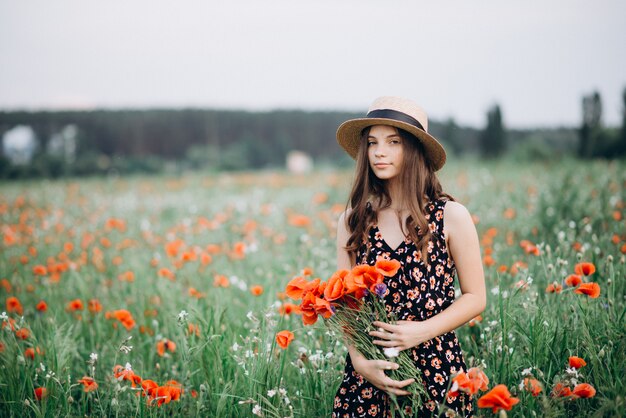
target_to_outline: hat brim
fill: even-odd
[[[354,160],[356,158],[361,140],[361,134],[364,128],[376,125],[387,125],[402,129],[412,134],[423,144],[427,157],[435,171],[439,170],[445,163],[446,159],[446,154],[443,147],[433,136],[422,130],[410,124],[392,119],[382,118],[357,118],[345,122],[340,125],[337,131],[336,137],[339,144]]]

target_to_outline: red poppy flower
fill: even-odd
[[[198,299],[202,298],[206,296],[206,293],[201,292],[196,289],[192,287],[191,286],[188,290],[188,292],[189,296],[194,297]]]
[[[317,278],[311,281],[308,281],[302,277],[298,276],[291,280],[287,285],[285,292],[287,296],[294,300],[298,300],[302,298],[304,294],[318,288],[321,279]]]
[[[561,293],[562,289],[562,287],[560,284],[556,283],[550,283],[546,288],[546,293]]]
[[[128,330],[132,329],[136,324],[131,314],[128,310],[123,309],[110,312],[105,312],[105,319],[112,319],[110,318],[116,319]]]
[[[557,383],[556,383],[552,391],[552,396],[555,397],[568,397],[572,395],[571,389],[560,382],[559,382]]]
[[[262,286],[260,285],[255,285],[250,288],[251,293],[255,296],[260,296],[263,292],[264,290]]]
[[[569,359],[569,366],[578,369],[584,366],[587,364],[584,359],[581,358],[576,356],[570,356]]]
[[[279,307],[279,313],[282,315],[290,315],[291,313],[300,314],[300,311],[298,306],[292,303],[285,303]]]
[[[583,383],[576,385],[572,391],[572,395],[575,396],[582,398],[590,398],[595,396],[596,392],[595,388],[589,384],[587,383]]]
[[[523,383],[523,387],[535,397],[539,395],[540,394],[542,390],[542,386],[540,382],[536,379],[526,377],[528,378],[524,378]]]
[[[98,386],[97,382],[92,378],[87,376],[82,377],[84,378],[78,380],[78,382],[83,384],[84,388],[84,392],[90,392],[95,390],[99,387]]]
[[[311,224],[311,220],[308,216],[299,214],[290,214],[288,217],[288,223],[293,226],[300,227],[306,227],[310,225]]]
[[[38,302],[36,306],[36,310],[40,312],[46,312],[48,308],[47,303],[43,300],[42,300]]]
[[[155,381],[148,379],[144,379],[141,383],[143,390],[142,396],[151,396],[151,397],[155,396],[156,390],[158,386],[158,385]]]
[[[582,279],[579,275],[575,274],[571,274],[565,279],[565,283],[569,286],[571,287],[575,287],[582,283]]]
[[[141,377],[135,374],[133,370],[127,369],[120,365],[116,365],[113,369],[114,375],[118,380],[126,380],[131,382],[131,386],[134,388],[136,384],[140,384],[142,381]]]
[[[286,349],[293,340],[295,335],[291,332],[287,330],[284,330],[277,333],[276,337],[276,341],[279,346],[283,349]]]
[[[339,270],[334,273],[328,281],[328,283],[324,290],[324,297],[327,301],[331,301],[339,299],[345,295],[346,288],[344,278],[350,272],[347,270]]]
[[[468,369],[468,372],[462,372],[456,375],[452,380],[453,384],[450,390],[450,395],[455,396],[460,391],[471,394],[472,395],[478,392],[479,390],[484,391],[488,389],[489,379],[482,370],[476,367]]]
[[[392,277],[396,275],[401,266],[400,262],[396,260],[387,260],[381,258],[376,262],[375,266],[378,272],[387,277]]]
[[[492,408],[492,412],[495,413],[500,409],[511,410],[513,406],[519,402],[518,398],[513,398],[505,384],[499,384],[490,391],[478,399],[478,408]]]
[[[6,308],[7,312],[12,313],[16,313],[20,315],[24,314],[23,313],[23,308],[21,303],[17,297],[12,296],[6,299]]]
[[[83,310],[84,307],[82,302],[80,299],[76,299],[69,302],[68,303],[66,309],[69,311],[76,311]]]
[[[241,242],[238,242],[234,244],[233,250],[231,254],[231,257],[237,259],[243,259],[245,255],[245,252],[246,248],[245,243]]]
[[[306,293],[302,300],[302,302],[299,309],[302,314],[302,318],[304,325],[312,325],[317,322],[318,316],[315,307],[315,303],[316,299],[315,295],[310,292]]]
[[[40,275],[42,276],[47,274],[47,269],[45,266],[41,265],[37,265],[33,267],[33,274],[36,275]]]
[[[34,389],[34,393],[35,399],[40,400],[41,400],[47,397],[48,393],[47,389],[42,387],[39,387]]]
[[[96,299],[90,299],[88,302],[88,310],[92,313],[96,313],[101,311],[102,310],[102,306],[100,302]]]
[[[591,282],[589,283],[583,283],[578,286],[578,288],[573,292],[580,294],[585,294],[589,296],[591,298],[595,298],[599,297],[600,293],[600,286],[596,283]]]
[[[587,262],[583,262],[575,265],[575,273],[579,275],[589,276],[589,275],[593,274],[596,270],[595,265],[592,263]]]
[[[38,347],[32,348],[33,347],[28,347],[30,348],[25,349],[24,353],[24,357],[29,359],[34,360],[35,354],[42,355],[43,355],[43,351]]]
[[[26,328],[21,328],[15,332],[15,336],[20,339],[25,340],[30,336],[30,331]]]
[[[162,357],[164,356],[166,350],[171,352],[175,352],[176,348],[176,344],[170,340],[164,338],[157,342],[156,350],[157,348],[157,354]]]

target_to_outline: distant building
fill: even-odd
[[[286,159],[286,163],[288,171],[295,174],[302,174],[307,173],[311,171],[313,167],[313,161],[311,157],[307,154],[301,151],[290,151],[287,155]]]
[[[75,125],[66,125],[60,132],[53,135],[47,145],[47,153],[63,157],[66,162],[73,162],[75,158],[78,130]]]
[[[30,163],[38,144],[36,136],[33,130],[30,126],[18,125],[4,134],[2,138],[2,153],[15,165],[21,165]]]

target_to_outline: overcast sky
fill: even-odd
[[[283,108],[346,110],[365,112],[371,101],[382,94],[409,97],[423,106],[431,118],[439,120],[454,117],[461,124],[484,126],[486,110],[494,103],[500,103],[507,127],[579,125],[581,117],[581,96],[596,90],[602,95],[605,124],[620,125],[622,108],[621,94],[626,85],[626,2],[619,0],[478,1],[282,0],[163,1],[159,0],[92,1],[88,0],[0,0],[0,109],[194,107],[233,108],[260,110]]]

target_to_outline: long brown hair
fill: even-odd
[[[428,264],[426,253],[428,243],[432,235],[425,217],[425,207],[428,202],[423,200],[425,195],[431,202],[444,197],[450,200],[455,200],[452,196],[442,191],[441,185],[434,170],[426,158],[423,145],[416,137],[404,130],[396,128],[402,140],[403,152],[403,160],[400,181],[402,193],[409,210],[409,214],[404,225],[399,221],[403,230],[415,244],[417,249],[421,252],[423,261]],[[363,130],[361,134],[361,141],[357,155],[355,177],[346,208],[346,225],[350,235],[345,247],[352,261],[356,259],[356,254],[363,241],[367,239],[368,230],[376,221],[379,210],[389,207],[392,203],[385,181],[379,179],[373,172],[369,164],[367,141],[371,126]],[[377,205],[372,205],[372,200],[377,201]]]

